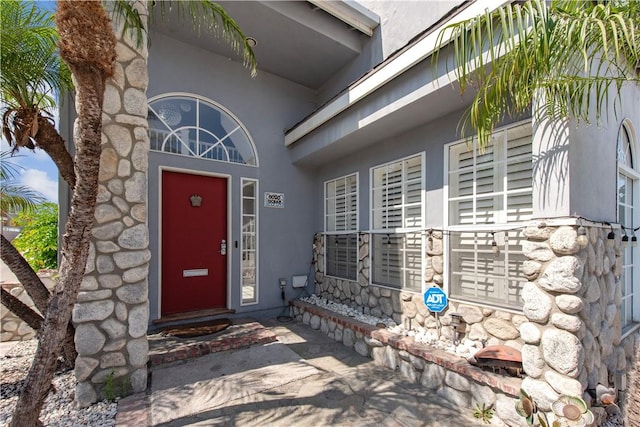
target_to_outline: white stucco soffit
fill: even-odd
[[[450,19],[444,22],[437,28],[426,36],[361,79],[288,132],[285,136],[285,146],[290,146],[339,114],[363,99],[428,57],[434,52],[438,39],[439,29],[451,24],[469,19],[483,13],[487,10],[493,10],[509,2],[504,0],[485,0],[473,3]],[[439,89],[431,84],[429,90],[434,91]],[[447,39],[446,35],[443,39]]]

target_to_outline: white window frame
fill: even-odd
[[[370,167],[369,175],[369,211],[370,237],[369,241],[370,249],[370,284],[390,289],[416,293],[424,291],[424,286],[425,258],[423,254],[425,253],[425,239],[423,231],[426,221],[426,154],[424,151],[417,153]],[[406,287],[405,280],[407,271],[415,271],[415,269],[408,268],[405,263],[405,253],[407,250],[404,245],[401,250],[402,258],[402,264],[399,271],[402,280],[398,286],[376,282],[374,279],[375,274],[374,239],[376,235],[405,234],[420,233],[420,266],[419,270],[420,284],[420,291]],[[403,170],[401,183],[402,187],[401,204],[394,206],[402,211],[401,227],[387,228],[376,228],[374,225],[375,210],[382,209],[374,207],[374,191],[378,189],[374,184],[374,175],[376,171],[381,168],[389,167],[399,163],[403,164]],[[418,203],[405,204],[405,187],[406,183],[404,169],[404,161],[419,157],[420,159],[420,217],[419,224],[407,228],[404,213],[407,206],[417,206]]]
[[[625,119],[620,126],[618,133],[616,148],[617,152],[616,161],[617,162],[616,183],[617,183],[621,175],[633,181],[632,206],[628,206],[633,210],[632,227],[636,228],[640,226],[640,162],[638,158],[638,143],[633,125],[630,120]],[[622,288],[622,300],[621,304],[625,304],[626,300],[630,299],[631,307],[631,321],[622,325],[623,331],[623,338],[631,334],[640,327],[640,289],[637,289],[638,280],[640,277],[640,247],[633,247],[629,244],[627,247],[623,247],[624,254],[622,258],[622,268],[620,280]],[[621,148],[622,136],[625,130],[628,136],[632,159],[632,167],[621,163],[619,152]],[[632,275],[631,285],[632,285],[632,290],[630,295],[626,295],[624,282],[625,278],[624,274],[630,271]],[[616,208],[618,221],[620,224],[620,201],[617,197]],[[634,235],[633,231],[627,231],[629,239]],[[636,238],[640,238],[640,230],[635,232]],[[630,264],[626,264],[627,256],[629,256]],[[620,309],[622,313],[623,306],[621,305]],[[624,318],[620,320],[624,323]],[[617,188],[615,193],[618,194]]]
[[[352,173],[328,180],[323,183],[324,197],[324,214],[323,218],[324,228],[324,244],[325,252],[323,268],[326,276],[344,280],[357,281],[359,277],[358,264],[358,258],[360,237],[358,233],[359,227],[359,172]],[[352,234],[356,234],[355,263],[355,278],[342,277],[337,275],[329,274],[327,269],[328,259],[328,241],[334,236],[341,236],[346,237]],[[345,211],[340,214],[355,215],[355,228],[349,227],[349,221],[345,219],[346,228],[343,230],[329,229],[328,224],[328,219],[331,215],[336,216],[338,212],[329,212],[328,205],[330,198],[328,191],[328,186],[341,180],[345,180],[345,189],[346,187],[346,182],[350,177],[355,177],[355,192],[345,192],[344,197],[355,196],[355,210],[349,210],[347,200],[345,200]],[[333,198],[334,202],[338,198],[334,196]],[[334,203],[334,207],[337,205]]]
[[[239,166],[245,166],[257,168],[259,164],[258,155],[255,144],[248,130],[240,120],[229,110],[215,101],[199,95],[186,92],[171,92],[152,97],[148,101],[148,108],[154,113],[167,129],[158,129],[150,127],[148,131],[152,148],[154,144],[153,139],[162,140],[160,149],[150,148],[154,152],[164,154],[201,158],[206,160],[229,163]],[[196,125],[185,125],[177,127],[168,122],[157,112],[155,103],[164,99],[170,100],[181,99],[190,102],[195,102],[196,114]],[[225,115],[230,121],[235,122],[236,127],[224,135],[217,135],[200,122],[200,109],[202,104],[219,111],[221,115]],[[247,140],[246,150],[250,151],[254,163],[238,162],[233,160],[228,148],[222,143],[235,133],[243,133]],[[223,151],[227,157],[227,161],[206,156],[215,149]],[[216,140],[216,144],[200,142],[200,131]],[[191,141],[184,137],[188,132],[196,130],[196,141]],[[167,144],[176,143],[175,151],[171,149],[166,149]],[[191,142],[195,142],[195,151],[189,146]],[[204,149],[201,145],[212,145]]]
[[[240,264],[239,268],[240,286],[240,306],[246,306],[259,304],[259,213],[260,204],[258,199],[259,195],[259,181],[256,179],[242,177],[240,181],[240,242],[239,255]],[[255,192],[253,197],[254,205],[254,209],[255,229],[253,234],[255,234],[254,245],[255,245],[254,254],[255,265],[254,266],[254,300],[245,301],[244,296],[244,267],[243,262],[245,250],[244,239],[245,233],[243,229],[244,219],[245,215],[251,215],[244,212],[244,203],[245,199],[251,199],[244,196],[244,187],[245,183],[253,183]]]
[[[509,242],[514,239],[514,233],[521,233],[520,227],[528,222],[533,215],[532,211],[528,218],[517,221],[508,222],[508,197],[520,194],[524,195],[531,194],[531,210],[533,206],[533,175],[530,187],[508,190],[508,173],[502,173],[503,186],[501,190],[488,193],[476,193],[476,183],[477,165],[474,160],[473,172],[474,176],[473,181],[474,188],[472,197],[456,197],[450,198],[450,151],[452,147],[461,144],[468,144],[470,140],[462,139],[444,145],[444,152],[443,212],[445,228],[444,239],[444,263],[445,289],[451,300],[484,307],[489,306],[518,313],[522,313],[522,305],[514,306],[508,302],[508,289],[503,303],[485,300],[480,301],[476,298],[454,295],[451,260],[452,250],[451,233],[459,232],[464,233],[494,233],[493,238],[498,245],[504,266],[502,276],[495,277],[504,280],[509,280],[509,255],[515,252]],[[450,202],[467,198],[473,202],[474,224],[450,224]],[[494,221],[490,223],[475,223],[477,212],[477,201],[492,196],[502,196],[502,208],[494,214]],[[494,134],[500,134],[505,135],[502,139],[504,158],[499,159],[506,168],[507,165],[508,131],[520,127],[531,127],[531,138],[533,142],[533,132],[531,120],[528,119],[495,129]],[[473,138],[473,149],[476,149],[477,138]],[[477,271],[477,262],[474,262],[474,270]],[[523,284],[528,279],[521,277]]]

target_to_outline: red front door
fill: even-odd
[[[163,316],[171,314],[207,309],[226,308],[227,298],[227,264],[226,253],[222,248],[227,242],[227,179],[166,171],[162,171],[162,286],[161,311]]]

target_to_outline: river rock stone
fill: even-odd
[[[105,336],[93,323],[89,323],[85,324],[81,324],[76,326],[74,341],[75,341],[77,351],[79,356],[90,356],[99,352],[107,341]]]
[[[551,298],[534,283],[532,282],[528,282],[523,286],[522,293],[522,298],[524,302],[523,309],[523,313],[529,320],[541,323],[546,323],[549,317],[552,307],[552,303]]]
[[[146,177],[144,173],[140,172],[135,172],[132,177],[125,182],[125,197],[128,202],[133,203],[141,203],[145,201],[146,197],[146,192],[147,186]]]
[[[432,363],[425,364],[425,366],[420,379],[420,384],[430,390],[437,390],[443,383],[445,377],[446,371],[443,367]]]
[[[124,355],[118,352],[107,353],[102,355],[100,359],[100,365],[101,369],[103,369],[121,366],[126,366],[126,361]]]
[[[578,257],[572,256],[562,256],[550,262],[545,269],[538,281],[540,287],[548,291],[573,294],[579,292],[582,285],[580,280],[583,273],[583,264]]]
[[[129,358],[129,362],[132,366],[137,367],[142,367],[146,365],[148,357],[148,352],[149,346],[146,337],[141,338],[128,341],[126,346]]]
[[[580,312],[583,308],[584,304],[581,298],[575,295],[567,294],[563,294],[555,297],[555,302],[559,309],[568,314],[575,314]]]
[[[581,384],[578,380],[559,374],[556,372],[551,370],[545,371],[544,377],[547,382],[557,393],[572,396],[581,397],[583,392],[583,388]]]
[[[549,411],[551,409],[551,405],[561,396],[553,390],[550,385],[543,381],[537,380],[526,376],[522,382],[522,387],[537,404],[539,408],[545,411]]]
[[[73,313],[72,317],[74,322],[78,323],[94,321],[100,321],[105,319],[113,312],[114,306],[114,302],[109,300],[104,300],[102,301],[95,301],[76,304],[73,309]]]
[[[113,256],[115,262],[118,268],[125,269],[141,266],[149,261],[151,257],[150,253],[147,249],[142,251],[130,251],[115,253]]]
[[[95,369],[99,364],[99,362],[93,358],[87,357],[82,357],[78,356],[76,359],[74,373],[76,377],[77,381],[83,381],[87,380]]]
[[[571,332],[578,332],[582,325],[582,323],[578,316],[561,313],[553,313],[551,316],[551,323],[558,328]]]
[[[557,371],[568,376],[573,378],[577,377],[580,368],[584,362],[584,353],[582,344],[576,336],[569,332],[556,329],[548,329],[543,333],[541,342],[544,358],[547,363]]]
[[[577,253],[580,248],[577,241],[577,231],[574,227],[566,226],[561,226],[549,237],[549,243],[552,249],[556,254],[565,255],[571,255]]]
[[[119,299],[123,302],[130,304],[138,304],[142,303],[146,301],[148,296],[146,282],[142,282],[142,283],[126,285],[121,287],[117,289],[116,294]]]
[[[545,366],[545,362],[541,351],[539,347],[535,345],[530,345],[526,344],[521,347],[523,369],[527,375],[533,378],[540,378],[542,374],[542,371]]]
[[[75,401],[79,407],[83,408],[89,406],[97,401],[97,394],[93,387],[91,383],[87,382],[77,382],[75,390]]]
[[[145,335],[147,330],[147,326],[149,314],[148,309],[148,301],[147,303],[138,305],[134,307],[129,311],[128,322],[129,330],[129,334],[134,338],[139,338]]]
[[[118,221],[114,221],[101,226],[94,227],[92,230],[92,234],[96,239],[101,240],[105,240],[109,241],[115,239],[122,231],[124,227],[122,223]]]
[[[462,315],[465,323],[470,324],[478,323],[483,321],[484,317],[482,311],[479,307],[468,305],[460,304],[457,309],[458,313]]]
[[[519,337],[519,331],[509,322],[505,320],[493,317],[488,319],[484,322],[483,326],[488,333],[502,340],[511,340]]]
[[[109,318],[100,324],[101,328],[108,334],[110,338],[115,339],[120,338],[125,336],[126,330],[126,326],[113,318]]]
[[[524,241],[522,245],[523,254],[528,258],[540,262],[545,262],[549,261],[555,257],[554,253],[546,242]]]
[[[519,330],[521,337],[525,343],[534,345],[539,344],[541,337],[541,332],[538,326],[534,323],[530,322],[527,322],[520,325]]]
[[[114,206],[109,204],[101,204],[96,207],[95,216],[97,223],[101,224],[109,222],[120,219],[122,215],[120,211]]]

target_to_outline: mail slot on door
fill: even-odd
[[[193,277],[204,276],[208,276],[208,269],[192,269],[190,270],[183,270],[183,277]]]

